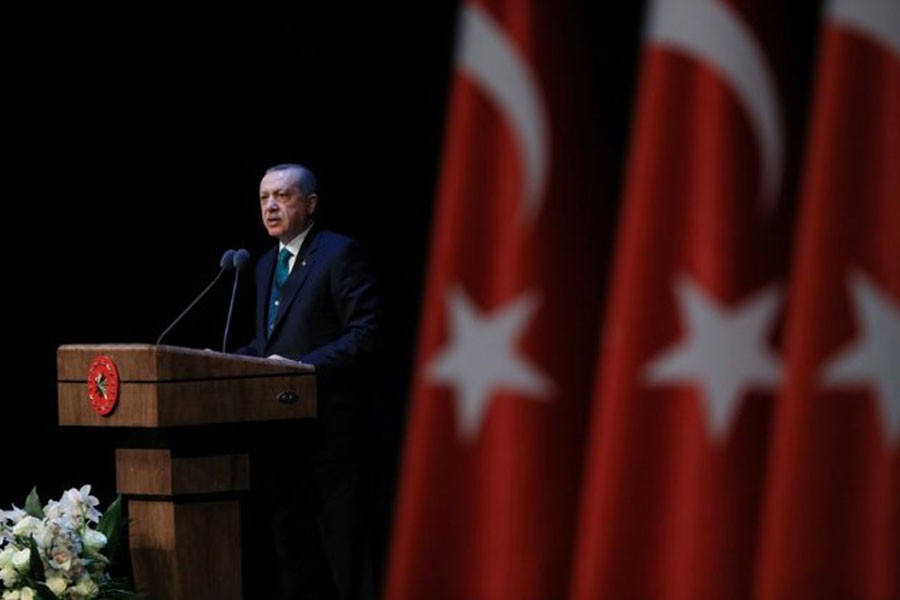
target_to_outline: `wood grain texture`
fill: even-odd
[[[316,417],[316,380],[313,367],[168,346],[140,345],[62,345],[57,352],[59,425],[104,427],[155,428],[309,418]],[[241,598],[241,559],[240,508],[237,500],[200,501],[201,496],[249,489],[248,457],[244,454],[174,457],[170,448],[117,449],[116,471],[118,491],[126,496],[130,521],[129,542],[136,585],[153,600],[229,600]],[[89,405],[86,379],[90,363],[98,354],[110,357],[116,365],[120,381],[118,405],[109,416],[98,416]],[[289,392],[297,401],[285,404],[278,399]],[[159,500],[147,500],[146,496],[159,496]]]
[[[250,490],[249,459],[246,454],[237,454],[191,457],[173,457],[169,449],[121,449],[116,449],[116,481],[117,491],[122,494],[170,496],[202,494]]]
[[[242,594],[240,510],[237,501],[177,503],[170,501],[155,501],[131,500],[128,505],[129,523],[129,540],[136,588],[152,600],[241,600]]]
[[[57,378],[61,381],[84,381],[91,361],[98,355],[107,355],[116,363],[121,381],[135,381],[152,382],[191,379],[228,378],[247,376],[260,377],[275,375],[309,374],[315,372],[312,366],[253,357],[249,357],[212,351],[161,345],[141,344],[97,344],[93,345],[62,345],[57,350]]]
[[[67,426],[134,427],[147,428],[273,420],[312,418],[316,416],[316,380],[312,367],[218,353],[164,346],[140,345],[96,345],[92,346],[61,346],[58,350],[58,424]],[[88,401],[86,379],[90,361],[99,354],[108,355],[116,364],[121,382],[118,405],[110,415],[100,416],[93,412]],[[280,403],[277,398],[284,393],[291,393],[299,400],[292,404]]]

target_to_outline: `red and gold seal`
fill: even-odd
[[[110,357],[103,355],[98,355],[90,362],[87,382],[89,399],[92,410],[99,415],[106,416],[110,414],[116,406],[118,400],[119,384],[119,377],[117,367]]]

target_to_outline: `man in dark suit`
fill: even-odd
[[[378,303],[373,276],[359,244],[349,238],[319,228],[313,219],[319,202],[314,174],[299,164],[283,164],[268,169],[260,183],[260,209],[265,230],[280,243],[260,258],[256,266],[256,336],[237,353],[312,364],[317,372],[318,417],[314,422],[288,426],[288,430],[266,436],[253,461],[254,485],[261,487],[276,554],[278,598],[350,598],[358,596],[362,566],[361,473],[362,408],[360,400],[360,372],[375,350],[378,332]]]

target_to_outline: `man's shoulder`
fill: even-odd
[[[322,229],[318,232],[317,239],[318,243],[339,248],[345,247],[345,246],[358,244],[357,241],[345,235],[329,230]]]
[[[358,249],[360,246],[359,242],[345,235],[328,230],[323,229],[318,232],[316,236],[315,243],[319,250],[324,250],[329,254],[342,254],[348,250],[354,249]]]

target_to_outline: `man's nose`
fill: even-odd
[[[273,197],[269,197],[266,201],[265,203],[265,207],[266,211],[273,211],[277,209],[277,204],[274,199]]]

